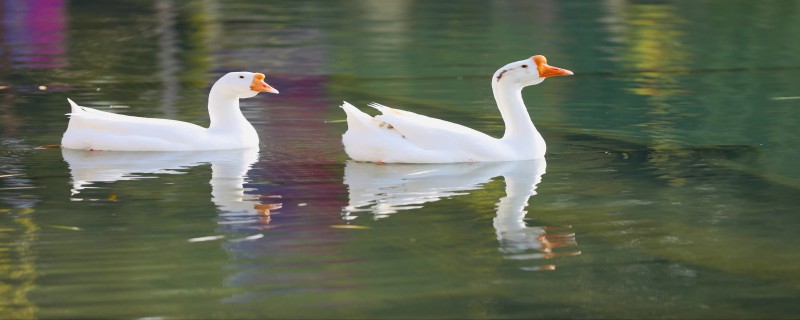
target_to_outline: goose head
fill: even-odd
[[[543,55],[535,55],[528,59],[510,63],[498,70],[494,75],[494,83],[513,83],[523,87],[539,84],[547,78],[557,76],[573,75],[572,71],[548,65],[547,60]]]
[[[213,85],[212,90],[214,90],[234,96],[240,99],[253,97],[260,92],[265,92],[277,94],[280,92],[265,82],[264,83],[265,75],[261,73],[243,72],[230,72],[222,77]]]

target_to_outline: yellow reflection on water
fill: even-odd
[[[25,208],[21,209],[7,210],[7,214],[11,214],[15,216],[11,221],[11,225],[0,225],[0,275],[0,319],[31,319],[36,317],[36,307],[28,298],[28,293],[33,289],[36,275],[32,245],[37,239],[36,233],[39,229],[31,217],[32,209]]]
[[[624,44],[619,47],[617,59],[626,67],[637,71],[631,75],[632,86],[626,89],[635,94],[646,98],[646,111],[644,115],[644,121],[638,124],[651,138],[651,146],[654,150],[646,161],[664,172],[660,177],[672,186],[683,186],[686,182],[681,174],[682,170],[674,165],[676,157],[684,157],[689,155],[676,150],[680,149],[680,134],[675,126],[683,117],[670,102],[671,98],[684,93],[679,77],[680,71],[685,69],[681,64],[690,58],[682,43],[683,31],[678,28],[684,21],[676,8],[669,4],[657,3],[627,3],[623,1],[608,1],[606,7],[611,17],[605,20],[610,23],[609,30],[616,35],[614,39]]]

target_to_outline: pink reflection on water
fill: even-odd
[[[0,47],[2,51],[3,59],[10,63],[12,68],[61,68],[67,66],[66,51],[66,27],[67,19],[65,13],[65,0],[28,0],[24,1],[12,0],[6,0],[0,3],[0,13],[2,17]]]

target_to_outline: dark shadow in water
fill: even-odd
[[[406,165],[400,164],[380,165],[350,161],[345,168],[344,181],[349,187],[349,205],[343,209],[343,219],[354,220],[361,212],[370,212],[375,219],[387,218],[400,211],[420,208],[426,204],[447,198],[467,194],[471,191],[479,190],[494,177],[502,176],[505,181],[506,196],[499,199],[493,224],[499,244],[499,249],[507,258],[516,260],[545,259],[563,255],[579,255],[580,251],[554,252],[555,248],[577,246],[575,235],[566,227],[542,226],[528,226],[524,220],[527,213],[525,209],[531,196],[536,195],[536,187],[545,172],[546,164],[544,160],[525,161],[445,164],[428,164]],[[533,270],[554,269],[555,265],[546,265],[527,269]]]

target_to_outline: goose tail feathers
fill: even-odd
[[[67,98],[68,101],[71,107],[71,112],[67,114],[69,115],[81,112],[81,106],[80,106],[72,100],[69,98]]]
[[[367,114],[361,111],[350,103],[343,101],[343,103],[340,107],[344,110],[347,116],[347,122],[349,128],[367,128],[374,123],[374,118]]]

